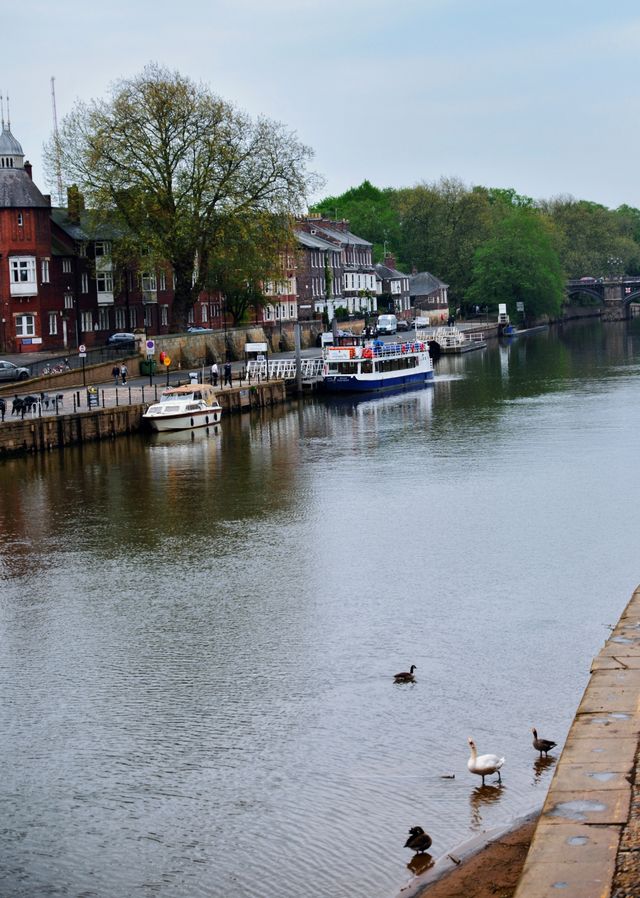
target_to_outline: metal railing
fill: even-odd
[[[267,361],[250,360],[247,364],[246,374],[249,381],[256,380],[273,379],[295,380],[297,375],[296,359],[285,359],[283,360],[271,360]],[[320,378],[322,374],[323,362],[321,357],[301,360],[301,372],[303,381],[312,381]],[[268,376],[267,373],[267,363],[268,365]]]

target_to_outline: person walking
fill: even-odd
[[[229,387],[232,387],[232,368],[230,362],[226,362],[224,366],[224,385],[229,385]]]
[[[4,398],[0,398],[0,409],[1,421],[4,422],[5,420],[6,406],[6,402]]]
[[[116,387],[117,387],[119,383],[119,379],[120,369],[117,364],[113,366],[112,371],[112,375],[114,378],[114,383]]]
[[[128,368],[124,362],[121,367],[120,372],[123,386],[124,385],[126,385],[128,372]]]
[[[211,382],[214,387],[217,387],[219,375],[219,371],[217,363],[214,361],[211,366]]]

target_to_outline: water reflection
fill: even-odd
[[[550,757],[538,757],[533,761],[534,777],[534,782],[538,782],[544,773],[552,768],[556,763],[556,758],[552,756]]]
[[[502,784],[493,785],[485,784],[474,789],[469,798],[470,812],[470,825],[472,830],[475,831],[482,829],[485,825],[483,819],[483,813],[489,806],[493,805],[502,800],[507,791],[506,787]]]
[[[407,864],[407,868],[413,875],[417,876],[425,872],[435,865],[435,860],[431,854],[425,852],[420,854],[415,854]]]

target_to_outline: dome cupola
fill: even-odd
[[[24,167],[24,153],[22,147],[12,134],[10,129],[9,108],[9,101],[7,96],[7,120],[5,124],[4,109],[2,102],[2,97],[0,94],[0,121],[1,125],[0,138],[0,171],[3,169],[19,169]]]

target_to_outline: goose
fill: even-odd
[[[414,826],[409,831],[409,837],[406,842],[404,847],[408,847],[416,852],[422,852],[426,851],[431,847],[432,841],[431,837],[419,826]]]
[[[504,765],[505,758],[492,754],[488,754],[477,756],[477,751],[476,746],[473,740],[469,737],[468,742],[470,747],[471,753],[467,763],[469,771],[482,777],[482,783],[484,787],[485,776],[498,772],[498,781],[501,782],[500,768]]]
[[[414,682],[414,670],[418,668],[412,664],[409,671],[400,672],[394,675],[394,681],[398,683]]]
[[[548,758],[548,752],[552,750],[556,746],[556,742],[538,737],[536,728],[532,728],[533,738],[533,747],[540,752],[540,757],[542,757],[543,752]]]

